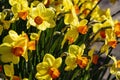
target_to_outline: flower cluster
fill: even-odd
[[[120,70],[119,72],[120,64],[120,60],[117,60],[115,56],[112,56],[111,51],[116,47],[119,42],[120,34],[120,21],[116,20],[113,20],[109,9],[103,10],[100,8],[99,3],[103,0],[7,0],[6,4],[8,5],[6,10],[6,5],[3,5],[3,9],[0,13],[0,70],[0,74],[4,75],[3,78],[5,79],[7,78],[13,80],[36,80],[34,79],[43,80],[92,80],[102,80],[107,69],[110,69],[109,77],[105,80],[108,80],[112,74],[118,79],[120,79]],[[100,47],[99,51],[95,51],[98,47],[93,43],[100,42],[103,44]],[[117,0],[109,0],[114,4]],[[113,63],[109,63],[110,60],[113,60]]]

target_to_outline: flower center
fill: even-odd
[[[115,40],[111,41],[109,41],[108,44],[109,45],[113,48],[115,48],[117,44],[117,41]]]
[[[95,55],[94,53],[92,61],[95,65],[96,63],[97,65],[99,57],[96,53]]]
[[[78,15],[80,13],[79,6],[76,5],[74,6],[76,14]]]
[[[51,68],[50,68],[48,73],[49,73],[50,76],[54,79],[58,78],[60,74],[59,70],[53,67]]]
[[[74,38],[70,37],[67,38],[67,39],[71,45],[74,41]]]
[[[101,32],[100,30],[100,35],[102,38],[106,38],[105,31],[106,30],[102,30]]]
[[[120,68],[120,60],[118,60],[117,63],[117,68]]]
[[[85,68],[87,66],[88,62],[88,61],[87,57],[79,57],[78,55],[77,60],[78,61],[76,61],[80,68]]]
[[[82,34],[86,34],[88,30],[88,27],[86,26],[79,26],[77,30],[78,30],[78,32]]]
[[[115,24],[115,33],[117,37],[120,37],[120,22],[119,22]]]
[[[86,15],[88,15],[90,11],[88,9],[84,9],[86,10],[83,10],[83,14]]]
[[[24,51],[22,47],[13,47],[12,49],[12,53],[16,56],[21,56],[22,55]]]
[[[19,12],[18,15],[22,20],[26,20],[28,13],[29,12],[25,11],[23,12]]]
[[[16,76],[13,76],[12,80],[21,80],[20,77]]]
[[[38,25],[42,24],[43,20],[40,16],[36,16],[38,17],[35,17],[34,22]]]

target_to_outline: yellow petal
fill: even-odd
[[[84,19],[80,21],[79,26],[83,26],[87,24],[88,21],[85,19]]]
[[[12,62],[13,56],[13,54],[12,53],[9,53],[1,55],[1,61],[5,63]]]
[[[72,54],[71,54],[68,56],[67,57],[65,60],[65,64],[67,65],[65,69],[65,70],[69,71],[67,70],[74,70],[77,66],[76,60],[76,56]]]
[[[17,3],[17,0],[9,0],[10,5],[13,5]]]
[[[37,5],[37,9],[38,9],[40,13],[39,14],[41,15],[46,12],[46,8],[45,8],[44,4],[40,3]]]
[[[73,5],[71,0],[63,0],[63,5],[65,10],[70,10],[71,9]]]
[[[16,41],[19,37],[19,35],[17,34],[18,33],[13,30],[11,30],[10,29],[9,34],[12,40]]]
[[[79,35],[79,34],[76,29],[71,29],[66,33],[61,45],[62,45],[63,48],[63,46],[67,39],[68,41],[70,37],[71,38],[74,40],[70,41],[69,40],[69,44],[70,44],[76,41]]]
[[[100,53],[106,53],[104,54],[108,55],[109,45],[104,45],[102,46],[100,51],[102,52]]]
[[[4,68],[4,69],[6,76],[12,77],[14,74],[14,67],[12,63],[9,65],[7,65],[7,64],[3,66]]]
[[[3,38],[3,43],[12,43],[14,40],[9,36],[11,35],[8,35]]]
[[[84,44],[80,45],[80,46],[78,50],[78,55],[81,56],[83,55],[85,47],[85,44]]]
[[[60,57],[54,60],[56,61],[54,62],[53,67],[58,68],[59,68],[62,62],[62,58]]]
[[[20,59],[20,58],[14,55],[13,56],[12,61],[14,64],[18,64]]]
[[[78,53],[79,46],[75,45],[70,45],[69,49],[68,50],[69,53],[72,54],[77,55]]]
[[[47,27],[50,27],[50,23],[46,22],[48,21],[42,21],[44,22],[36,27],[40,30],[44,30],[42,31],[46,30]]]
[[[4,54],[2,55],[9,53],[11,53],[11,50],[12,46],[11,45],[7,43],[4,43],[0,45],[0,54]]]
[[[42,76],[47,75],[49,67],[49,64],[47,62],[44,62],[37,64],[36,70],[37,68],[37,73],[40,75],[38,76]]]
[[[98,23],[97,23],[93,25],[93,32],[95,33],[102,28],[102,24]]]
[[[34,76],[39,80],[52,80],[52,79],[49,74],[41,76],[38,76],[41,74],[38,73]]]
[[[50,54],[46,54],[43,59],[43,62],[46,62],[50,65],[48,66],[52,66],[55,60],[54,56],[53,56]]]

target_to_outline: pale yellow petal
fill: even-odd
[[[11,35],[8,35],[3,38],[3,43],[12,43],[14,40],[9,36]]]
[[[47,75],[49,68],[49,64],[47,62],[44,62],[37,64],[36,70],[37,68],[37,74],[38,72],[39,76],[42,76]]]
[[[43,23],[37,26],[38,29],[43,31],[46,30],[47,27],[50,27],[50,23],[46,22],[48,21],[43,21]]]
[[[12,63],[9,65],[7,65],[7,64],[3,66],[4,68],[4,69],[6,76],[12,77],[14,74],[14,67]]]
[[[70,38],[71,38],[73,39],[72,43],[76,41],[79,35],[79,34],[76,29],[70,29],[70,31],[69,29],[67,33],[66,33],[61,45],[62,45],[63,48],[64,43]],[[69,42],[69,44],[70,44],[70,43]]]
[[[12,40],[16,41],[19,37],[19,35],[17,34],[18,33],[13,30],[11,30],[10,29],[9,34]]]
[[[46,8],[45,8],[44,4],[40,3],[37,5],[37,9],[39,10],[39,14],[42,15],[42,14],[46,12]],[[41,16],[41,17],[42,17],[43,16]]]
[[[59,68],[62,62],[62,58],[60,57],[56,59],[53,65],[53,67],[58,68]]]
[[[18,64],[20,60],[20,57],[13,55],[12,61],[14,64]]]
[[[102,24],[98,23],[94,24],[93,29],[94,34],[95,33],[102,28]]]
[[[43,59],[43,62],[46,62],[50,65],[48,66],[52,66],[55,60],[54,56],[53,56],[50,54],[46,54]]]
[[[84,44],[80,45],[80,46],[78,50],[78,55],[81,56],[83,55],[85,47],[85,44]]]
[[[69,53],[72,54],[76,55],[77,56],[79,48],[79,46],[77,45],[70,45],[69,49],[68,50]]]
[[[65,64],[67,65],[65,69],[65,70],[69,71],[67,70],[73,70],[77,67],[76,60],[76,56],[75,56],[72,54],[71,54],[68,56],[67,57],[65,60]]]
[[[52,80],[52,79],[49,74],[42,76],[41,77],[39,73],[38,73],[34,76],[39,80]]]
[[[85,26],[87,24],[88,20],[84,19],[80,21],[79,26]]]
[[[13,54],[12,53],[8,53],[6,54],[2,54],[1,57],[1,61],[5,63],[12,62],[13,56]]]
[[[11,45],[7,43],[4,43],[0,45],[0,54],[4,54],[2,55],[9,53],[11,53],[11,50],[12,46]]]

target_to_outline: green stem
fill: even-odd
[[[107,68],[105,68],[102,74],[100,71],[101,77],[100,75],[99,80],[102,80],[103,76],[104,76],[106,71],[107,71]],[[107,56],[106,60],[105,60],[104,64],[107,64],[111,59]],[[113,48],[110,47],[110,51],[109,51],[108,55],[111,55],[111,53],[113,49]]]

